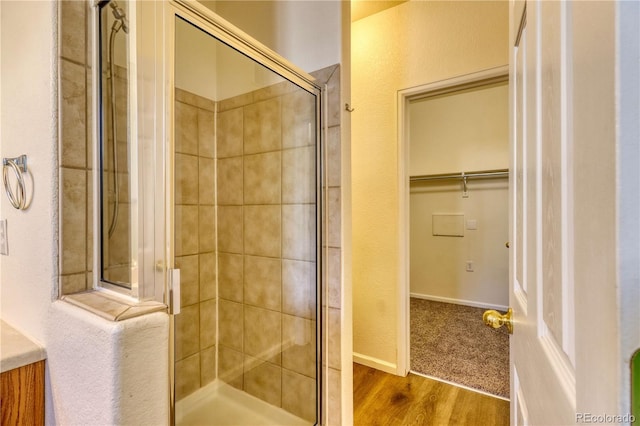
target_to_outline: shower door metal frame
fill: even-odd
[[[298,86],[316,97],[315,161],[316,167],[316,343],[316,424],[323,424],[323,363],[324,359],[323,334],[322,289],[327,284],[323,282],[323,219],[326,215],[323,194],[325,174],[323,170],[324,134],[326,130],[324,125],[326,88],[319,85],[312,76],[289,62],[278,54],[199,3],[192,0],[170,0],[164,4],[162,37],[164,41],[164,71],[163,92],[166,171],[165,189],[166,222],[165,233],[167,241],[165,259],[168,270],[175,264],[174,209],[175,196],[174,189],[174,156],[175,142],[174,138],[175,78],[175,18],[180,18],[202,30],[218,40]],[[175,426],[175,316],[171,313],[170,318],[169,355],[170,415],[169,424]],[[169,307],[169,313],[176,311],[169,297],[171,291],[169,278],[172,274],[167,272],[165,286],[165,302]]]

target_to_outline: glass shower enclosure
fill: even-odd
[[[173,241],[171,257],[174,268],[180,270],[180,307],[173,324],[174,359],[173,402],[175,425],[223,424],[314,424],[319,422],[320,370],[319,318],[320,224],[320,90],[302,72],[291,72],[260,53],[260,49],[237,34],[230,38],[227,24],[201,8],[188,10],[178,4],[172,17],[174,38],[173,55],[173,150]]]

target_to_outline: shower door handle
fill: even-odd
[[[180,273],[180,269],[169,269],[169,314],[176,315],[180,313],[180,301],[181,297],[180,293],[181,285]]]

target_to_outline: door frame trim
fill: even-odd
[[[410,259],[409,238],[410,234],[409,201],[409,149],[410,145],[409,136],[409,117],[408,108],[411,101],[493,83],[509,80],[509,65],[505,65],[479,71],[404,89],[397,92],[398,123],[398,195],[398,224],[399,236],[398,243],[399,265],[398,269],[397,330],[397,352],[396,375],[406,376],[410,369],[410,313],[409,309],[410,291]]]

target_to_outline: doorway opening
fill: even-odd
[[[401,171],[401,216],[404,222],[401,252],[405,267],[401,287],[401,311],[406,317],[401,323],[399,348],[407,351],[398,358],[404,370],[505,399],[509,397],[509,348],[507,331],[489,329],[482,322],[483,309],[506,311],[508,303],[508,225],[509,173],[508,77],[506,66],[399,92]]]

